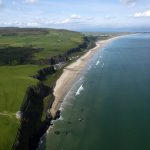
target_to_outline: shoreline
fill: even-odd
[[[96,46],[93,48],[89,50],[82,56],[74,62],[70,64],[63,69],[63,72],[59,79],[56,81],[56,85],[53,93],[55,97],[55,99],[50,110],[50,112],[53,118],[55,117],[58,110],[59,110],[64,98],[69,91],[73,85],[73,84],[79,76],[80,74],[85,68],[88,63],[88,60],[94,55],[97,50],[101,50],[105,45],[114,40],[120,38],[118,37],[122,37],[125,35],[121,36],[123,35],[119,36],[112,37],[108,39],[104,40],[100,40],[96,42]]]

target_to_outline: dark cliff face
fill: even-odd
[[[60,54],[62,55],[57,55],[47,59],[43,59],[36,61],[38,62],[33,62],[37,64],[43,65],[47,64],[48,65],[54,65],[59,63],[60,62],[66,62],[68,60],[66,55],[64,54]]]
[[[50,75],[56,73],[57,70],[53,67],[55,66],[51,66],[44,68],[38,71],[36,75],[32,76],[35,78],[41,81],[45,80],[47,75]]]
[[[81,52],[86,49],[87,49],[88,46],[90,41],[89,42],[88,38],[85,37],[84,40],[84,42],[76,47],[68,50],[65,54],[65,55],[69,56],[71,54],[76,52],[80,52],[81,50]]]
[[[40,139],[40,138],[45,131],[48,127],[50,124],[51,119],[50,115],[49,118],[45,118],[45,121],[41,121],[41,119],[44,107],[44,103],[43,99],[47,96],[51,94],[51,95],[53,94],[53,90],[49,87],[46,86],[41,83],[40,82],[37,86],[29,87],[26,93],[26,94],[23,105],[22,106],[20,110],[21,110],[22,114],[21,124],[20,128],[18,132],[16,143],[14,144],[13,149],[18,150],[32,150],[36,149],[38,142]],[[52,102],[54,99],[53,97]]]
[[[44,98],[48,96],[49,96],[47,109],[51,107],[55,98],[53,94],[53,88],[50,86],[52,85],[46,86],[43,82],[41,82],[45,80],[47,75],[50,75],[56,73],[57,70],[53,67],[55,66],[48,66],[50,67],[46,67],[38,71],[36,75],[32,76],[40,81],[39,82],[37,85],[28,87],[22,104],[20,109],[21,115],[21,124],[17,134],[16,140],[13,145],[12,150],[35,150],[37,147],[41,137],[42,137],[50,125],[52,118],[50,113],[47,113],[47,115],[44,120],[45,121],[41,121],[42,116],[44,108]]]

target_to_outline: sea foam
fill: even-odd
[[[60,118],[57,120],[59,120],[63,121],[64,119],[60,114]]]
[[[87,70],[89,70],[93,67],[91,65],[90,65]]]
[[[99,61],[97,61],[96,64],[97,65],[101,62]]]
[[[82,84],[78,89],[76,93],[76,97],[78,95],[80,95],[81,91],[85,90],[84,89]]]
[[[104,62],[102,65],[102,69],[104,66]]]

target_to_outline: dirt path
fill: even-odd
[[[14,116],[7,113],[4,113],[0,112],[0,115],[3,116],[11,117],[12,118]]]

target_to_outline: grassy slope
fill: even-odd
[[[6,111],[15,113],[19,108],[23,98],[25,94],[25,92],[28,86],[37,83],[37,81],[39,81],[31,77],[30,76],[34,75],[36,71],[43,67],[42,66],[26,65],[19,65],[17,66],[1,66],[0,69],[0,112]]]
[[[26,91],[27,87],[30,85],[37,83],[37,80],[29,76],[35,74],[35,72],[41,68],[43,67],[41,66],[25,65],[20,66],[1,66],[0,69],[0,149],[3,149],[7,150],[11,149],[11,147],[14,141],[19,125],[19,121],[16,119],[15,114],[19,109]]]
[[[49,33],[47,34],[32,35],[26,35],[10,36],[6,36],[0,37],[0,47],[3,46],[11,46],[16,47],[29,46],[31,45],[36,48],[44,48],[44,50],[40,52],[35,54],[35,59],[41,59],[63,53],[69,48],[77,47],[75,46],[83,42],[83,37],[80,33],[67,31],[65,30],[58,30],[60,31],[54,30],[49,30]]]
[[[16,136],[17,131],[19,126],[19,122],[13,115],[12,117],[4,116],[1,115],[0,118],[0,149],[3,150],[10,150],[13,144],[14,140]]]
[[[36,84],[38,81],[30,76],[36,73],[36,71],[42,68],[44,66],[30,65],[19,65],[17,66],[0,66],[0,149],[2,149],[9,150],[11,147],[14,141],[19,125],[19,121],[15,118],[15,114],[19,109],[23,99],[26,90],[29,85]],[[71,48],[75,47],[83,41],[83,36],[79,33],[61,30],[57,31],[58,30],[49,30],[49,34],[40,34],[36,35],[28,34],[21,34],[13,36],[1,36],[0,34],[0,47],[7,46],[20,47],[32,45],[34,47],[40,48],[44,48],[44,50],[36,54],[34,59],[40,59],[60,54]],[[57,78],[54,76],[50,76],[45,84],[49,83],[54,81],[52,80]]]

